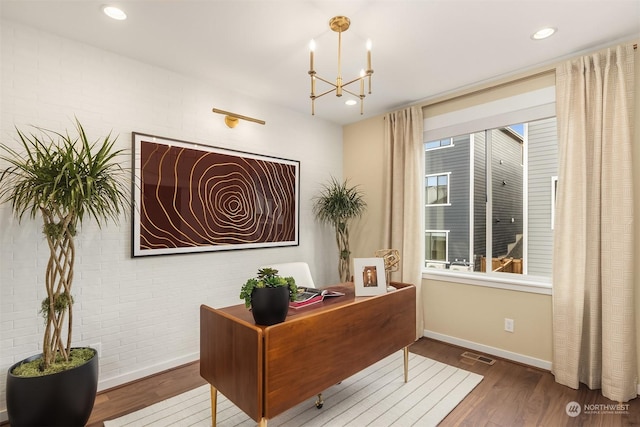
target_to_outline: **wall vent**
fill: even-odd
[[[467,351],[466,351],[461,355],[464,357],[471,359],[476,360],[489,365],[493,365],[495,363],[495,359],[482,355],[477,354]]]

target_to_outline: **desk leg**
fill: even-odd
[[[408,364],[409,360],[409,356],[408,345],[406,348],[405,346],[403,350],[404,354],[404,379],[405,383],[408,382],[408,371],[409,367]]]
[[[259,425],[259,427],[267,427],[267,418],[264,418],[264,417],[260,420]]]
[[[211,411],[212,427],[216,427],[217,402],[217,389],[213,386],[211,386]]]

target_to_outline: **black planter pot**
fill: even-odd
[[[15,376],[11,373],[14,368],[24,362],[31,361],[42,355],[33,356],[12,366],[8,371],[6,386],[6,400],[8,417],[11,427],[58,426],[72,427],[77,426],[85,426],[93,408],[97,391],[99,364],[97,352],[90,361],[76,368],[50,375],[28,378]]]
[[[267,326],[283,322],[288,314],[290,294],[288,287],[280,287],[270,288],[257,288],[253,290],[251,298],[251,310],[256,324]]]

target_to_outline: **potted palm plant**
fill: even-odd
[[[49,258],[45,273],[46,298],[41,303],[40,312],[46,321],[42,345],[42,354],[27,358],[11,367],[7,377],[7,410],[11,426],[30,425],[85,425],[92,410],[97,390],[98,362],[96,351],[88,348],[72,348],[73,302],[72,287],[76,251],[74,239],[83,220],[92,219],[100,226],[109,220],[117,221],[129,205],[129,187],[125,179],[128,175],[116,159],[124,151],[114,149],[115,139],[110,135],[94,142],[89,141],[80,122],[75,119],[76,136],[38,128],[28,134],[16,128],[19,141],[18,149],[0,143],[0,159],[7,163],[0,176],[0,203],[9,203],[19,223],[26,214],[33,220],[39,213],[44,223],[43,232],[49,248]]]
[[[347,179],[341,182],[333,177],[323,188],[319,194],[315,197],[313,209],[315,216],[319,221],[333,226],[335,230],[335,235],[339,253],[338,273],[341,281],[345,282],[351,279],[350,266],[349,221],[362,215],[366,209],[366,205],[363,192],[356,186],[348,186]]]
[[[266,326],[278,323],[284,321],[287,315],[290,301],[294,301],[297,294],[297,288],[294,277],[283,277],[277,274],[279,270],[267,267],[258,270],[257,277],[248,279],[241,287],[240,298],[244,300],[246,308],[250,308],[256,324]]]

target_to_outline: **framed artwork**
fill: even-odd
[[[386,277],[383,258],[354,258],[354,274],[355,296],[370,296],[383,294],[387,292]]]
[[[137,133],[133,133],[133,223],[132,256],[143,256],[286,246],[299,245],[299,161],[288,160]]]

